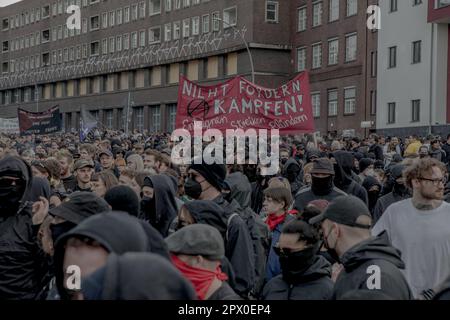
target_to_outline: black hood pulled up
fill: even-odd
[[[87,237],[98,242],[102,246],[110,253],[123,254],[127,252],[150,252],[152,246],[140,220],[124,212],[108,212],[94,215],[83,221],[77,226],[59,238],[55,245],[54,262],[55,268],[56,284],[59,292],[62,298],[67,298],[63,286],[63,264],[66,244],[69,238],[83,238]]]
[[[8,156],[0,160],[0,176],[14,176],[19,178],[25,182],[25,189],[21,197],[20,203],[16,209],[21,209],[26,206],[26,198],[28,194],[32,187],[32,172],[31,168],[25,161],[18,157],[12,156]],[[2,209],[2,205],[0,202],[0,214],[3,214]]]
[[[345,189],[345,186],[351,185],[352,179],[353,156],[350,152],[340,150],[332,153],[332,157],[336,160],[336,164],[334,166],[335,171],[335,175],[334,182],[337,187],[341,189]]]
[[[89,297],[89,293],[95,292],[91,299],[108,300],[196,300],[196,294],[192,286],[174,266],[166,260],[156,255],[148,253],[128,253],[120,256],[115,254],[110,255],[105,266],[95,272],[83,281],[82,289],[84,294]]]
[[[234,172],[227,176],[226,180],[231,190],[230,197],[234,199],[239,203],[242,208],[248,208],[251,204],[252,187],[247,177],[243,173],[239,172]]]
[[[189,212],[191,216],[192,216],[196,223],[206,224],[211,226],[217,229],[220,233],[225,240],[225,238],[228,226],[227,225],[227,221],[225,217],[225,213],[224,209],[213,201],[205,200],[197,200],[185,203],[184,206]]]
[[[160,232],[163,237],[167,236],[170,225],[177,215],[176,191],[173,182],[170,177],[164,174],[152,176],[144,178],[144,186],[149,179],[154,189],[154,208],[155,212],[145,212],[145,219],[151,222],[152,226]]]

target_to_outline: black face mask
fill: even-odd
[[[286,282],[290,283],[294,283],[298,281],[301,277],[311,266],[314,263],[318,249],[317,245],[305,249],[301,251],[279,256],[279,260],[282,271],[283,278]]]
[[[141,204],[141,216],[144,220],[148,220],[151,224],[156,223],[156,212],[155,214],[156,208],[154,198],[146,197],[142,197]]]
[[[193,179],[189,177],[186,181],[184,186],[185,194],[191,198],[196,200],[199,199],[200,196],[202,192],[202,187],[200,183]]]
[[[312,176],[312,187],[311,185],[312,190],[315,195],[324,195],[328,194],[332,191],[333,185],[333,176],[329,175],[331,176],[329,176],[325,178],[319,178]]]
[[[17,209],[20,205],[20,200],[22,199],[24,191],[24,186],[20,184],[16,185],[4,186],[0,187],[0,208],[4,210],[13,209]]]
[[[375,207],[376,203],[377,202],[379,197],[380,191],[370,191],[369,193],[368,191],[369,208],[371,210]]]
[[[284,165],[287,163],[288,159],[283,158],[281,159],[280,160],[281,164]]]
[[[66,233],[72,229],[77,225],[69,221],[66,221],[58,224],[51,224],[49,228],[50,228],[51,233],[53,242],[53,244],[55,244],[58,238],[62,235]]]

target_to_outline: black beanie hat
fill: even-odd
[[[224,181],[226,177],[226,169],[224,165],[214,163],[210,165],[202,161],[202,164],[193,164],[188,168],[197,171],[200,175],[204,177],[206,181],[219,191],[221,192],[225,187]]]
[[[140,202],[138,197],[136,193],[129,187],[124,185],[120,185],[112,188],[105,194],[104,198],[107,203],[111,206],[113,211],[122,211],[126,212],[132,216],[138,217],[140,210]]]
[[[374,161],[372,159],[368,158],[362,158],[359,162],[359,170],[361,173],[365,171],[369,166],[374,164]]]

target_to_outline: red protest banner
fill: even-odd
[[[192,133],[194,129],[194,121],[202,121],[203,129],[218,129],[222,131],[229,129],[269,129],[278,129],[283,134],[311,133],[315,131],[313,117],[308,73],[304,71],[286,84],[274,89],[265,88],[254,84],[244,78],[239,76],[220,84],[209,86],[198,85],[181,75],[178,96],[178,106],[176,124],[176,129],[185,129]]]

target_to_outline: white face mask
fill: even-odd
[[[374,169],[367,169],[365,172],[366,176],[370,176],[374,177],[375,176],[375,172]]]

